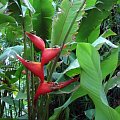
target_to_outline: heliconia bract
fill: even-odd
[[[36,47],[42,51],[41,60],[41,62],[36,62],[28,61],[24,59],[18,55],[16,55],[16,56],[23,65],[34,74],[39,77],[41,81],[35,94],[34,99],[34,105],[36,105],[36,103],[40,95],[44,95],[48,93],[52,92],[56,90],[58,90],[65,87],[70,84],[78,80],[79,79],[78,77],[76,78],[71,79],[67,81],[58,83],[52,82],[45,82],[44,79],[44,68],[43,68],[45,64],[46,64],[57,56],[61,50],[61,48],[45,48],[45,44],[43,40],[39,37],[33,34],[26,32],[26,34]],[[64,48],[67,46],[65,45],[62,47]]]
[[[42,52],[41,63],[43,65],[47,63],[56,57],[60,51],[60,48],[44,48],[46,49]]]
[[[16,56],[23,65],[34,74],[40,78],[41,82],[44,82],[44,71],[43,67],[40,62],[34,62],[28,61],[24,59],[18,55],[16,55]]]
[[[60,89],[65,87],[70,84],[78,80],[80,78],[78,77],[71,79],[67,81],[58,83],[52,82],[45,82],[39,85],[39,86],[36,92],[34,99],[34,103],[35,105],[37,101],[39,96],[41,95],[45,95],[46,94]]]
[[[26,34],[28,37],[33,43],[37,48],[43,51],[45,48],[45,44],[43,40],[39,37],[33,34],[26,32]]]

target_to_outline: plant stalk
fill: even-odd
[[[28,108],[28,119],[31,120],[31,112],[30,99],[30,91],[29,84],[28,75],[28,71],[26,68],[26,82],[27,90],[27,94]],[[26,44],[27,44],[26,40],[26,36],[25,32],[26,32],[25,28],[25,24],[24,17],[22,17],[23,19],[22,18],[23,22],[22,26],[23,28],[23,35],[24,49],[24,57],[26,60],[27,56],[27,49]]]

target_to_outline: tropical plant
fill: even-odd
[[[16,119],[43,120],[65,120],[78,119],[85,120],[83,119],[98,120],[120,120],[120,105],[118,100],[117,104],[111,103],[110,93],[114,91],[115,87],[119,88],[120,83],[119,74],[119,40],[115,41],[119,36],[119,27],[115,22],[120,22],[118,18],[120,17],[116,12],[119,12],[120,0],[43,0],[0,0],[0,67],[0,109],[0,118]],[[118,27],[113,27],[114,25]]]

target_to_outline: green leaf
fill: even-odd
[[[20,55],[23,50],[23,46],[19,45],[16,46],[10,47],[9,47],[3,52],[4,53],[0,55],[0,61],[4,61],[5,60],[9,57],[16,57],[16,53]]]
[[[63,73],[64,74],[68,75],[70,77],[80,74],[80,66],[77,59],[75,59],[69,66]]]
[[[10,13],[10,17],[11,15],[14,19],[15,17],[15,21],[16,20],[18,24],[22,24],[23,22],[22,13],[23,15],[22,10],[20,0],[10,0],[10,3],[13,3],[11,4],[9,4],[7,8],[9,11],[13,11],[11,12]]]
[[[82,13],[84,12],[80,10],[83,8],[83,7],[85,0],[73,0],[75,1],[64,0],[63,2],[62,0],[61,8],[60,12],[57,17],[54,18],[52,30],[51,41],[52,46],[56,45],[60,45],[64,42],[62,41],[69,42],[67,41],[72,41],[72,38],[78,29],[78,22],[76,22],[82,18]]]
[[[31,32],[33,30],[33,26],[31,16],[27,15],[25,17],[25,25],[26,31]]]
[[[83,96],[87,94],[86,93],[80,86],[70,97],[62,106],[55,109],[54,110],[54,114],[48,119],[51,120],[57,120],[57,119],[62,111],[67,108],[69,104],[70,104],[75,100],[78,98]]]
[[[29,1],[30,0],[23,0],[24,3],[30,11],[34,14],[35,12],[35,10]]]
[[[36,12],[35,13],[34,15],[33,13],[33,30],[36,31],[36,35],[40,36],[42,39],[50,39],[51,35],[51,31],[52,27],[51,28],[52,24],[52,18],[54,14],[54,9],[52,5],[52,2],[49,0],[34,0],[33,2],[33,6]]]
[[[118,77],[116,76],[112,78],[107,81],[104,88],[106,95],[108,91],[109,90],[115,87],[116,86],[120,85],[120,76]]]
[[[88,43],[92,43],[99,37],[100,31],[100,26],[97,27],[92,31],[88,37],[88,41],[87,39]]]
[[[95,120],[118,120],[120,119],[120,115],[112,108],[108,105],[107,99],[103,89],[102,82],[102,74],[100,66],[100,57],[97,51],[91,44],[85,43],[79,43],[77,46],[77,52],[76,50],[77,57],[81,67],[81,73],[80,86],[83,88],[93,101],[93,102],[95,105]]]
[[[6,9],[7,9],[8,3],[5,3],[4,7],[3,5],[0,5],[0,13],[5,13]]]
[[[79,41],[88,41],[88,38],[93,31],[99,26],[100,26],[101,22],[106,18],[107,18],[107,17],[110,13],[110,9],[112,9],[113,4],[114,4],[118,1],[116,0],[97,0],[95,7],[92,8],[86,11],[86,16],[83,18],[78,31],[77,40],[77,41],[81,42]]]
[[[85,115],[91,120],[92,120],[95,114],[95,109],[90,109],[85,111]]]
[[[113,43],[106,39],[100,36],[97,40],[92,43],[93,46],[97,48],[98,51],[102,46],[104,43],[105,43],[111,47],[113,48],[117,48],[119,47],[113,44]]]
[[[95,4],[97,0],[86,0],[86,7],[87,9],[90,8],[95,5]]]
[[[5,97],[1,97],[1,100],[5,102],[10,105],[14,105],[12,106],[16,105],[14,106],[18,108],[19,107],[19,103],[16,99],[15,101],[11,96],[7,96]]]
[[[8,96],[0,98],[3,99],[1,100],[9,104],[10,105],[14,105],[12,97]]]
[[[19,91],[15,99],[17,100],[21,99],[25,99],[23,100],[27,99],[27,94],[22,92],[23,91]]]
[[[118,61],[118,49],[113,49],[115,50],[112,50],[111,54],[101,62],[102,78],[104,79],[105,77],[116,69]]]
[[[4,14],[0,14],[0,24],[7,23],[12,23],[16,24],[16,20],[12,17]]]
[[[120,114],[120,106],[118,106],[115,108],[118,113]]]
[[[105,31],[101,36],[105,38],[113,35],[118,35],[110,29],[109,29]]]

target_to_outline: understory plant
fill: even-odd
[[[0,67],[0,118],[16,119],[41,120],[82,120],[86,119],[93,120],[120,120],[120,108],[119,99],[116,105],[110,104],[113,98],[109,98],[109,94],[112,93],[115,86],[118,90],[120,83],[119,68],[119,40],[115,41],[114,37],[119,36],[115,33],[120,33],[115,28],[115,32],[111,27],[104,28],[105,21],[113,20],[114,17],[112,11],[116,10],[119,14],[119,0],[77,0],[1,0],[0,5]],[[120,17],[118,13],[116,17]]]

